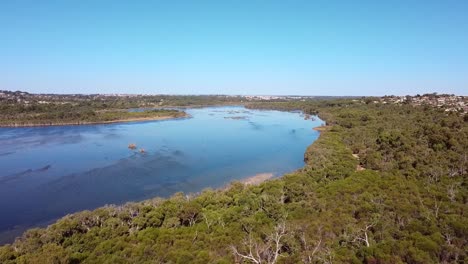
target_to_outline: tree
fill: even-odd
[[[240,253],[236,246],[230,246],[235,256],[239,257],[242,259],[250,261],[257,264],[267,263],[268,264],[272,264],[277,263],[278,259],[280,256],[282,245],[283,247],[282,241],[283,237],[287,234],[286,225],[284,221],[275,226],[274,231],[268,236],[267,236],[265,241],[260,240],[256,240],[252,238],[252,234],[250,231],[247,235],[247,238],[243,242],[243,246],[245,247],[246,253]]]

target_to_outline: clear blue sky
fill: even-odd
[[[159,93],[182,94],[281,94],[326,95],[363,95],[412,94],[430,92],[468,94],[468,0],[455,1],[450,0],[340,1],[286,0],[206,1],[202,0],[184,1],[172,0],[162,1],[72,0],[42,1],[0,0],[0,89],[50,93]]]

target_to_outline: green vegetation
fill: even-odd
[[[305,153],[306,166],[298,171],[256,186],[246,186],[235,182],[227,190],[207,190],[197,195],[176,194],[170,199],[156,199],[119,206],[110,206],[66,216],[47,228],[29,230],[12,244],[0,247],[0,263],[291,263],[464,263],[468,260],[467,175],[468,128],[466,117],[455,113],[447,113],[434,108],[363,103],[349,100],[261,103],[250,104],[249,107],[288,110],[302,110],[308,114],[318,114],[329,126]]]
[[[174,106],[183,107],[191,107],[213,105],[240,104],[242,101],[242,97],[211,96],[180,96],[158,95],[69,95],[43,94],[32,94],[21,92],[0,91],[0,127],[5,126],[24,126],[47,125],[102,123],[143,119],[156,119],[170,117],[181,117],[186,115],[182,112],[173,110],[163,110],[166,108]],[[160,109],[141,112],[129,112],[128,109],[137,108]]]
[[[126,110],[97,110],[90,107],[78,106],[74,106],[70,104],[37,105],[27,106],[16,104],[12,105],[0,105],[0,126],[24,126],[47,125],[85,124],[104,123],[126,121],[133,121],[182,117],[186,114],[180,111],[174,110],[159,109],[136,112],[130,112]]]
[[[134,108],[159,109],[174,107],[198,107],[224,105],[239,105],[249,102],[263,101],[276,102],[292,102],[298,98],[285,96],[274,99],[267,99],[255,97],[215,95],[110,95],[92,94],[88,95],[78,94],[31,94],[20,91],[6,91],[0,90],[0,126],[24,126],[78,124],[113,122],[144,118],[177,117],[183,116],[182,114],[169,111],[138,113],[131,113],[126,110]],[[331,97],[305,97],[308,101],[315,100],[322,100]]]

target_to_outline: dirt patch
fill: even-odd
[[[356,171],[361,171],[365,170],[365,168],[359,164],[356,166]],[[357,154],[352,154],[352,156],[358,160],[360,159],[359,155]]]
[[[257,185],[267,180],[272,178],[274,176],[273,173],[261,173],[259,174],[254,175],[256,176],[249,177],[242,180],[241,181],[243,184],[248,185]]]
[[[361,171],[365,170],[365,168],[358,164],[356,167],[356,171]]]
[[[314,127],[313,130],[318,131],[326,131],[330,129],[332,127],[330,126],[321,126],[317,127]]]

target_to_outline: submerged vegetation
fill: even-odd
[[[279,102],[257,103],[248,105],[253,108],[289,110],[301,110],[310,115],[318,115],[328,123],[319,139],[307,149],[304,157],[306,164],[304,168],[281,178],[254,185],[235,183],[225,190],[206,190],[197,195],[176,194],[169,199],[155,199],[118,206],[110,206],[69,215],[46,228],[30,229],[12,244],[0,247],[0,263],[251,263],[464,263],[468,259],[467,174],[468,127],[466,118],[461,115],[423,106],[368,104],[347,100]],[[357,170],[358,166],[366,170]]]

